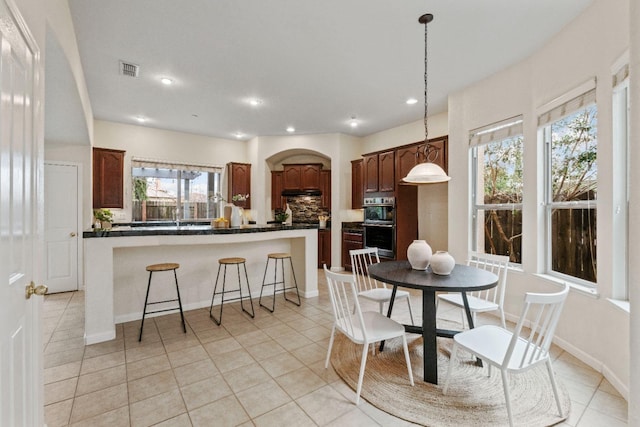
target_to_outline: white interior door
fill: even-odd
[[[0,426],[30,426],[43,425],[42,351],[40,321],[41,297],[26,298],[25,287],[41,278],[39,255],[42,243],[38,207],[42,205],[38,190],[41,180],[42,162],[38,157],[42,150],[42,119],[39,115],[42,101],[36,88],[41,77],[37,70],[41,70],[37,48],[12,1],[0,0],[0,367]]]
[[[79,249],[78,208],[79,204],[78,189],[79,170],[77,165],[69,164],[45,163],[45,175],[44,191],[45,213],[44,217],[45,227],[45,279],[50,293],[78,290],[78,278],[79,270],[78,255]]]

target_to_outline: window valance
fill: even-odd
[[[132,158],[132,167],[136,168],[171,169],[215,173],[224,173],[224,166],[214,165],[209,165],[177,162],[173,161],[165,161],[152,159],[136,158]]]
[[[487,144],[494,141],[500,141],[505,139],[523,134],[523,119],[521,115],[475,129],[470,132],[469,141],[470,146],[475,146]]]

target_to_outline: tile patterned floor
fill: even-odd
[[[222,326],[218,327],[210,319],[207,309],[186,312],[187,334],[183,334],[178,313],[146,320],[142,342],[138,343],[139,322],[117,325],[116,340],[89,346],[83,345],[84,292],[63,293],[46,296],[44,304],[45,417],[48,426],[297,426],[406,426],[410,424],[381,411],[364,401],[357,407],[353,404],[354,392],[344,384],[331,368],[324,370],[324,360],[332,319],[323,273],[318,270],[320,297],[304,300],[301,308],[277,299],[275,314],[256,307],[256,319],[243,315],[236,305],[225,305]],[[554,348],[555,370],[568,389],[572,400],[572,411],[564,426],[626,426],[627,403],[601,375],[566,352]],[[439,316],[455,320],[461,318],[458,310],[441,306]],[[408,322],[408,313],[404,304],[399,304],[393,317]],[[413,297],[414,312],[420,309],[419,294]],[[480,323],[496,322],[495,318],[489,316],[480,318]]]

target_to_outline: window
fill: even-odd
[[[595,103],[595,89],[592,90],[557,107],[539,117],[539,124],[545,145],[546,195],[545,199],[546,223],[547,273],[572,279],[593,286],[597,280],[596,246],[597,242],[596,226],[597,214],[596,204],[597,196],[597,109]]]
[[[202,166],[133,159],[132,163],[133,203],[132,221],[208,220],[221,216],[221,175],[224,168],[213,166]]]
[[[470,137],[472,168],[472,204],[473,208],[472,227],[472,246],[476,251],[509,256],[511,263],[522,263],[522,208],[523,186],[523,144],[522,117],[516,117],[472,131]]]
[[[612,264],[613,284],[612,295],[613,299],[629,301],[628,276],[628,253],[629,243],[628,238],[629,186],[628,172],[629,168],[628,161],[629,143],[628,132],[629,120],[628,113],[629,107],[628,84],[629,66],[626,64],[617,71],[613,77],[613,162],[614,166],[613,183],[613,231]]]

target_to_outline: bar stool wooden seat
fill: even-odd
[[[176,271],[180,266],[178,263],[162,263],[149,265],[145,268],[149,273],[148,285],[147,287],[142,319],[140,328],[139,341],[141,341],[142,337],[144,322],[147,313],[148,314],[156,313],[179,310],[183,328],[185,334],[186,332],[186,327],[182,307],[178,283]],[[177,298],[167,300],[152,302],[148,302],[152,276],[154,272],[161,272],[163,271],[173,271],[176,288]],[[147,306],[150,305],[160,304],[178,301],[178,307],[162,309],[151,311],[147,311]]]
[[[270,253],[268,256],[263,279],[259,301],[260,306],[273,313],[275,308],[275,298],[276,292],[282,292],[284,299],[299,306],[301,305],[298,287],[292,262],[291,255],[288,253]],[[262,304],[262,299],[264,288],[269,286],[273,286],[273,295],[271,308]],[[286,286],[285,281],[285,273],[284,262],[285,258],[289,260],[294,283],[292,286]],[[270,260],[274,260],[274,277],[273,282],[265,283],[268,268]],[[295,289],[297,297],[297,302],[288,298],[287,299],[286,290]],[[278,270],[278,261],[280,261],[281,271],[281,280],[278,280],[277,276]],[[283,285],[279,290],[277,285]]]
[[[240,300],[241,307],[243,311],[253,318],[255,315],[251,296],[246,267],[246,259],[241,257],[231,257],[227,258],[222,258],[218,260],[219,265],[210,308],[210,316],[218,326],[221,324],[223,306],[225,301],[235,301]],[[228,265],[235,265],[237,270],[238,282],[238,289],[226,290],[226,274]],[[214,300],[217,295],[221,295],[220,310],[219,317],[216,319],[212,312]],[[240,272],[240,265],[242,265],[244,269],[244,273],[248,296],[243,297],[242,290],[242,284]],[[224,269],[222,285],[222,290],[218,292],[218,285],[220,272],[223,265]],[[251,309],[251,313],[244,308],[243,299],[249,299]],[[228,298],[224,296],[231,293],[238,293],[239,296]]]

